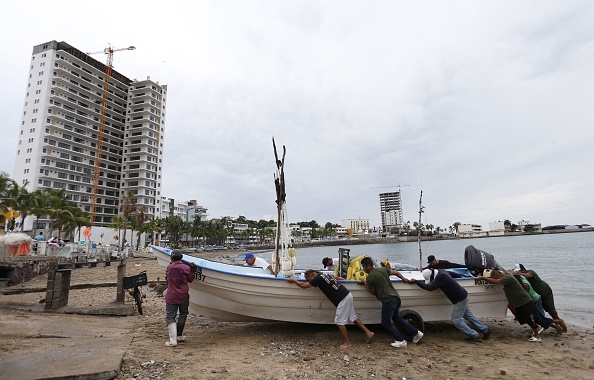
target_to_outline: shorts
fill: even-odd
[[[554,299],[553,294],[552,292],[545,296],[541,296],[542,306],[545,311],[550,314],[552,310],[555,310]]]
[[[351,323],[358,319],[354,308],[353,301],[353,297],[350,292],[338,305],[336,309],[335,320],[335,325],[346,325],[347,323]]]
[[[530,302],[526,304],[519,307],[515,308],[515,314],[516,318],[520,324],[528,324],[531,328],[535,328],[539,325],[535,322],[533,307],[533,303]]]

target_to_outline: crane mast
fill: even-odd
[[[113,49],[111,46],[99,52],[91,52],[86,54],[93,54],[102,52],[107,55],[102,99],[100,117],[100,123],[98,132],[97,143],[96,156],[94,168],[93,180],[92,199],[90,209],[90,218],[91,226],[95,225],[97,199],[102,157],[102,150],[107,108],[110,82],[113,64],[113,54],[115,51],[128,50],[134,50],[135,46],[130,46],[126,48]]]

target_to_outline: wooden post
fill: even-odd
[[[121,261],[117,269],[117,288],[116,303],[124,303],[125,297],[124,295],[123,280],[126,274],[126,265],[124,261]]]
[[[45,310],[47,311],[51,310],[53,300],[54,292],[55,277],[57,265],[57,260],[53,258],[50,262],[49,266],[47,282],[46,291],[46,295]]]

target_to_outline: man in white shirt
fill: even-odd
[[[336,269],[338,261],[338,258],[334,258],[326,257],[322,260],[323,267],[324,265],[324,270],[328,270],[333,271]]]
[[[258,257],[256,257],[251,253],[247,253],[244,259],[246,267],[247,266],[260,267],[266,270],[266,269],[271,271],[270,272],[274,275],[276,275],[271,265],[263,259]]]

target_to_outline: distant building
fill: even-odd
[[[186,220],[191,223],[192,223],[194,219],[198,218],[202,221],[206,221],[208,217],[207,208],[202,206],[198,205],[196,200],[189,200],[187,203]]]
[[[350,228],[355,233],[368,233],[370,229],[370,226],[369,219],[343,219],[341,225],[345,228]]]
[[[382,231],[389,232],[393,228],[397,228],[401,227],[403,223],[401,194],[399,190],[398,192],[383,193],[379,193],[381,217]]]
[[[488,236],[488,232],[482,230],[482,226],[477,224],[460,224],[458,227],[458,236],[462,238],[468,238]]]
[[[543,232],[542,231],[542,227],[540,223],[536,224],[530,222],[528,221],[522,220],[518,222],[518,230],[522,232],[539,233]]]
[[[497,221],[495,222],[490,222],[489,225],[489,236],[501,236],[505,235],[506,230],[505,223],[502,221]]]

